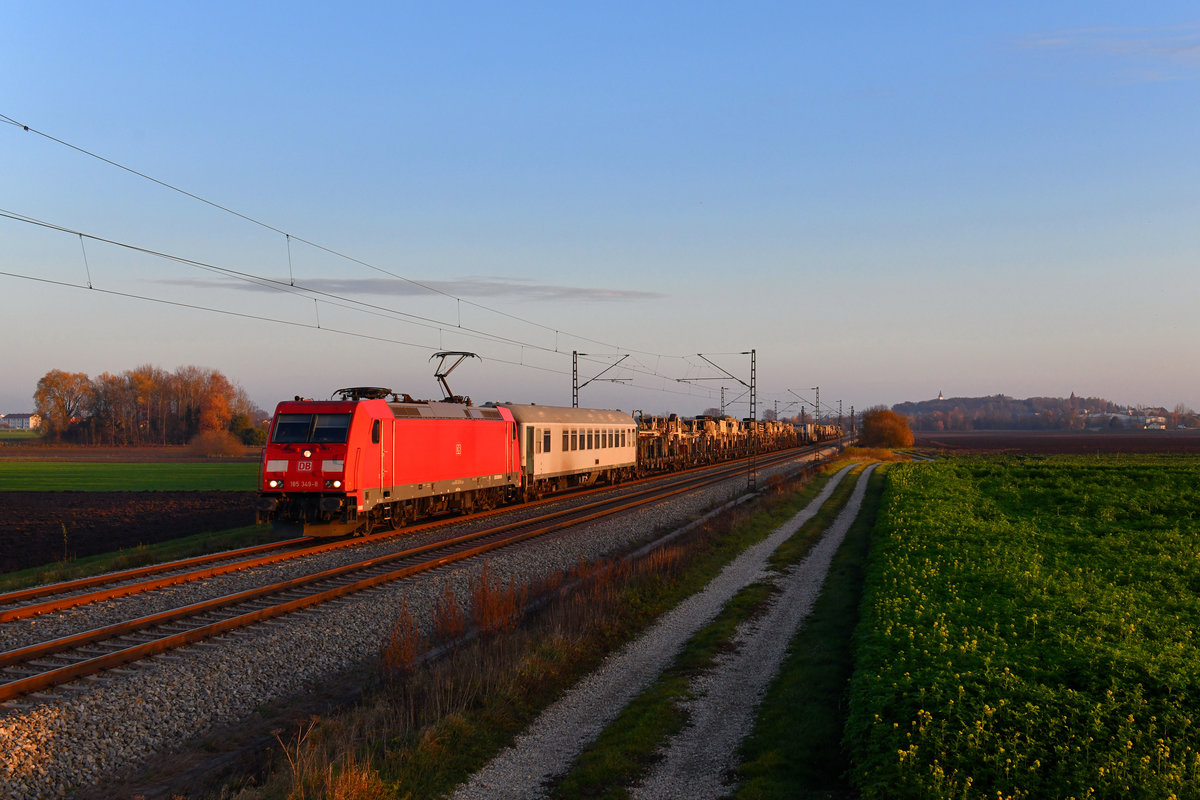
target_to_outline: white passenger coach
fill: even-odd
[[[529,497],[575,485],[587,485],[603,480],[613,483],[632,477],[636,473],[637,457],[637,424],[631,416],[618,411],[535,405],[501,404],[509,409],[518,425],[518,433],[524,455],[523,468],[526,479],[525,491]]]

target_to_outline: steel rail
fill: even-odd
[[[410,565],[205,625],[30,676],[0,684],[0,702],[66,682],[281,615],[436,568],[549,533],[611,515],[720,482],[741,471],[724,466],[707,474],[675,482],[667,486],[554,512],[539,519],[511,523],[486,531],[466,534],[263,587],[245,591],[0,654],[0,666],[15,665],[170,622],[262,598],[441,549],[446,550],[520,528],[527,530]]]
[[[264,552],[269,552],[312,540],[305,537],[155,565],[12,592],[0,595],[0,605],[109,584],[155,574],[216,562],[228,562],[221,565],[75,595],[70,595],[0,610],[0,624],[89,604],[123,597],[248,569],[255,568],[314,554],[328,552],[395,536],[415,533],[450,523],[442,520],[406,528],[401,532],[393,530],[296,549],[280,554],[245,558]],[[714,465],[705,465],[678,472],[674,476],[681,476],[706,468],[723,470],[735,468],[739,459]],[[575,496],[582,496],[614,488],[608,485],[578,492]],[[536,501],[526,506],[544,505],[562,497],[560,492],[554,497]],[[477,514],[475,518],[491,516],[511,509],[506,508]],[[630,484],[643,483],[663,476],[654,476]]]
[[[214,562],[249,556],[311,541],[307,536],[293,539],[215,553],[167,562],[163,562],[125,570],[32,587],[0,594],[0,605],[7,605],[46,596],[68,592],[136,578],[161,572],[192,567]]]
[[[726,479],[726,474],[713,477],[708,475],[702,483],[695,477],[660,488],[640,491],[626,496],[593,502],[583,506],[555,511],[538,518],[513,522],[496,527],[422,545],[283,581],[167,610],[153,614],[0,653],[0,667],[8,666],[91,643],[113,638],[146,628],[264,597],[401,559],[410,558],[440,549],[446,549],[513,530],[567,518],[560,526],[589,520]],[[641,500],[631,503],[625,501],[640,496]]]

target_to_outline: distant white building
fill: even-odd
[[[0,414],[0,425],[4,425],[13,430],[35,430],[39,428],[41,423],[41,415],[34,413],[16,413],[12,414]]]

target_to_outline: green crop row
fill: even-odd
[[[846,736],[864,798],[1179,798],[1200,796],[1200,730],[1195,723],[1200,692],[1200,546],[1200,467],[1194,461],[976,458],[892,468],[868,564]]]
[[[37,462],[14,461],[0,463],[0,491],[197,491],[201,490],[256,491],[259,467],[257,463],[236,462],[230,463],[183,462],[146,463],[60,462]]]

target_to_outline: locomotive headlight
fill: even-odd
[[[272,479],[268,481],[268,488],[282,488],[283,481],[279,479]]]
[[[303,456],[306,458],[310,458],[312,455],[312,451],[306,448],[303,452]]]
[[[342,481],[335,479],[325,479],[325,487],[327,488],[340,489],[342,486]]]

